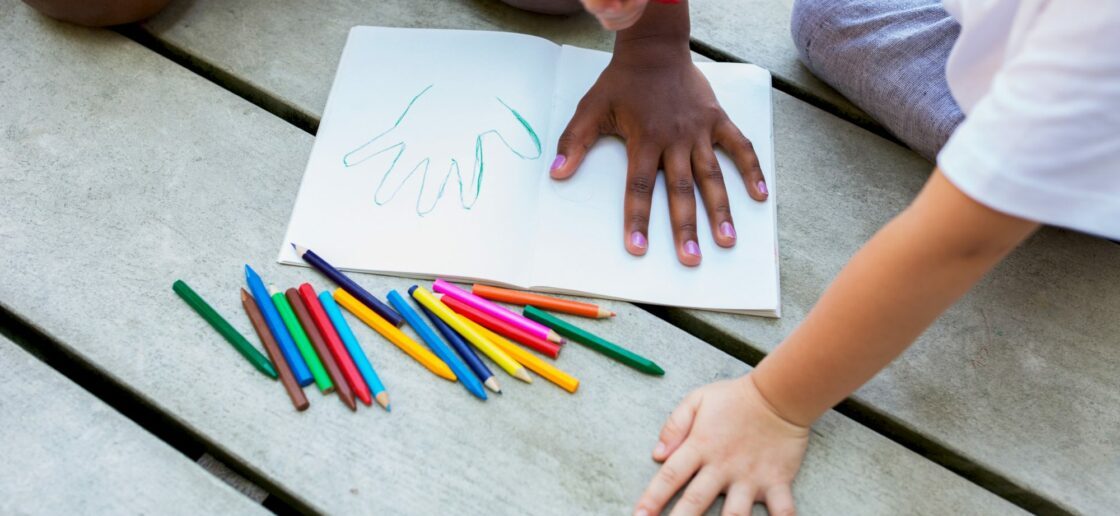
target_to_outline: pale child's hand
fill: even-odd
[[[671,497],[687,483],[685,490],[673,509],[672,516],[702,514],[721,493],[726,493],[723,515],[745,515],[750,513],[754,502],[765,502],[771,515],[795,515],[791,485],[799,469],[807,447],[809,429],[789,422],[778,415],[758,391],[751,377],[747,375],[738,379],[714,383],[695,390],[675,409],[663,427],[652,457],[663,464],[636,505],[635,515],[658,515]]]

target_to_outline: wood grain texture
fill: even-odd
[[[184,277],[222,313],[237,313],[243,263],[251,263],[280,287],[309,280],[324,289],[324,278],[309,269],[275,265],[274,259],[311,145],[311,136],[145,49],[112,33],[80,30],[43,21],[19,3],[0,7],[0,42],[7,58],[1,61],[0,110],[6,117],[0,160],[6,203],[0,214],[0,246],[34,266],[10,268],[0,286],[0,303],[120,382],[306,507],[325,512],[433,513],[451,508],[463,513],[595,513],[626,512],[657,467],[648,457],[662,419],[691,388],[747,371],[741,362],[628,304],[603,303],[620,314],[611,321],[579,321],[590,330],[662,363],[668,371],[663,379],[639,375],[588,350],[570,349],[558,364],[581,376],[581,390],[574,396],[545,383],[504,382],[505,394],[483,404],[449,382],[434,379],[412,360],[351,318],[358,337],[394,395],[393,413],[363,409],[356,413],[313,393],[311,410],[295,415],[282,391],[247,365],[166,288],[170,278]],[[1014,507],[846,418],[830,412],[817,426],[795,491],[803,513],[1012,512]],[[266,19],[299,19],[301,30],[277,32],[267,63],[284,68],[296,83],[325,95],[332,74],[300,69],[301,63],[319,61],[332,68],[349,23],[315,24],[316,12],[338,15],[341,4],[307,10],[272,8],[265,19],[240,17],[215,4],[218,14],[260,28]],[[321,37],[339,44],[298,59],[279,43],[286,38],[306,41]],[[361,275],[360,282],[376,294],[411,285],[406,279]],[[234,316],[231,321],[242,333],[250,333],[248,321]],[[325,36],[307,28],[344,26]],[[235,30],[238,38],[265,37]],[[204,7],[184,1],[187,11]],[[178,11],[179,23],[194,24]]]

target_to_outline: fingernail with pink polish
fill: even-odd
[[[551,166],[550,170],[554,171],[563,166],[566,161],[566,157],[563,155],[557,155],[554,160]]]
[[[719,227],[720,233],[722,236],[733,239],[737,239],[737,234],[735,229],[733,225],[729,222],[725,222],[721,223]]]
[[[638,231],[633,231],[630,236],[630,242],[633,247],[640,249],[646,249],[648,244],[645,235]]]
[[[758,189],[762,194],[767,195],[768,195],[768,190],[765,182],[760,180],[757,184]]]
[[[686,254],[699,257],[701,255],[699,247],[697,241],[689,240],[684,246]]]
[[[653,451],[654,455],[663,455],[666,449],[666,445],[662,442],[658,442]]]

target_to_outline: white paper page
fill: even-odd
[[[525,286],[531,252],[537,190],[549,151],[544,147],[559,47],[547,40],[523,35],[492,32],[356,27],[350,31],[279,257],[282,263],[301,264],[287,242],[307,246],[340,268],[421,276],[478,277]]]
[[[745,311],[776,315],[779,307],[778,271],[775,222],[778,187],[774,176],[770,73],[750,64],[700,63],[724,110],[755,146],[770,194],[766,203],[751,200],[733,162],[722,151],[717,153],[723,171],[739,241],[729,250],[714,244],[701,198],[697,195],[699,242],[703,258],[701,266],[693,268],[682,266],[677,259],[668,212],[666,189],[661,173],[656,183],[649,225],[649,250],[644,257],[632,257],[624,248],[623,203],[627,165],[624,143],[616,138],[604,138],[594,145],[575,176],[565,181],[541,182],[538,230],[542,233],[532,278],[534,286],[648,303],[730,311]],[[555,149],[555,141],[568,122],[581,98],[610,60],[607,53],[564,46],[557,74],[557,94],[548,149]]]

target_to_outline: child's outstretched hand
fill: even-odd
[[[672,515],[702,514],[720,493],[726,493],[722,514],[747,515],[756,501],[765,503],[771,515],[795,515],[791,486],[806,451],[809,429],[789,422],[777,414],[759,392],[748,374],[738,379],[714,383],[693,391],[672,413],[663,428],[653,454],[653,459],[664,463],[636,505],[635,516],[659,514],[673,495],[687,484],[681,497],[673,508]]]
[[[682,265],[695,266],[701,263],[694,188],[698,188],[708,216],[712,238],[722,247],[733,247],[737,237],[722,172],[713,147],[718,144],[732,156],[753,200],[764,201],[768,194],[758,160],[751,143],[730,120],[719,104],[707,80],[690,59],[686,37],[682,52],[665,52],[654,43],[646,42],[642,48],[629,51],[617,50],[614,58],[581,101],[566,129],[559,138],[557,154],[551,172],[553,179],[565,179],[574,175],[591,145],[604,134],[618,135],[626,140],[628,159],[627,185],[624,203],[624,244],[632,255],[644,255],[648,248],[648,225],[654,187],[659,168],[664,168],[676,252]]]

